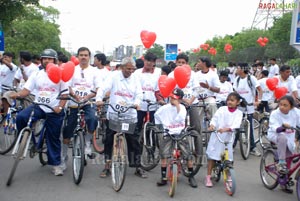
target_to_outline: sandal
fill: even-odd
[[[110,170],[108,169],[104,169],[100,174],[101,179],[102,178],[105,178],[109,176],[110,174]]]
[[[140,177],[143,178],[147,178],[148,176],[145,171],[140,168],[137,168],[135,172],[135,175]]]

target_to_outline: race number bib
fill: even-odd
[[[120,101],[117,105],[116,103],[115,109],[121,112],[124,112],[127,108],[127,104],[126,103],[121,101],[121,103]]]
[[[122,123],[122,131],[128,131],[129,129],[129,124],[127,123]]]
[[[50,104],[51,100],[51,92],[45,91],[40,91],[37,98],[37,102],[40,103],[46,104]]]
[[[75,93],[75,95],[82,97],[87,96],[88,95],[88,91],[89,89],[87,87],[83,86],[76,86],[74,91]]]
[[[192,98],[192,94],[190,92],[190,90],[189,90],[185,88],[184,90],[183,88],[184,95],[183,99],[191,99]]]

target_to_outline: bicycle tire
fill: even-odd
[[[298,168],[298,172],[295,174],[298,176],[295,177],[296,181],[296,192],[298,201],[300,201],[300,175],[299,177],[300,173],[300,171]]]
[[[214,166],[212,170],[212,178],[215,182],[219,182],[221,177],[221,171],[222,173],[221,166],[221,165],[219,161],[216,161]]]
[[[260,124],[259,125],[259,121],[257,119],[253,118],[253,129],[258,129]]]
[[[239,141],[241,154],[243,159],[246,160],[248,159],[250,152],[250,124],[248,120],[243,120],[242,125],[244,128],[239,131]]]
[[[185,164],[187,163],[182,163],[181,166],[183,173],[184,176],[188,177],[195,176],[199,171],[202,165],[203,149],[202,137],[200,135],[196,130],[189,131],[191,132],[195,132],[195,134],[192,134],[191,137],[194,135],[198,136],[200,137],[195,137],[194,141],[193,139],[195,150],[190,150],[192,151],[193,161],[193,171],[191,172],[188,171],[188,167]]]
[[[269,149],[264,152],[260,162],[260,177],[265,187],[271,190],[277,187],[278,185],[278,176],[276,169],[276,165],[277,159],[276,159],[274,151],[270,149]],[[268,178],[269,176],[271,181],[268,181]]]
[[[104,146],[103,139],[105,134],[100,130],[99,130],[98,126],[97,129],[94,131],[92,141],[93,147],[96,152],[100,154],[103,154],[104,152]]]
[[[153,129],[151,129],[151,127],[152,123],[148,122],[146,122],[144,126],[142,135],[141,135],[142,149],[141,164],[141,168],[146,171],[149,171],[155,168],[158,164],[160,160],[159,151],[158,146],[157,148],[158,143],[158,139],[156,134],[155,136]],[[143,144],[145,139],[142,138],[148,134],[146,133],[149,133],[148,136],[153,136],[153,146]]]
[[[267,137],[267,135],[269,124],[269,119],[267,118],[262,118],[260,122],[259,133],[259,141],[261,146],[263,150],[267,149],[271,147],[271,144]]]
[[[16,131],[15,126],[12,126],[12,128],[8,128],[8,122],[6,127],[4,127],[1,123],[0,140],[0,154],[3,155],[4,155],[11,151],[15,144],[17,140],[18,135],[17,134],[17,129]],[[6,134],[4,134],[4,129],[8,130],[7,131]],[[4,117],[2,124],[6,120]],[[12,117],[11,120],[13,120]]]
[[[74,135],[73,146],[73,154],[72,165],[73,179],[74,183],[78,185],[81,181],[83,176],[85,159],[84,152],[84,139],[83,132],[81,131],[76,131],[78,132]]]
[[[26,130],[19,134],[22,135],[22,138],[18,149],[17,152],[14,163],[9,175],[6,185],[9,186],[10,186],[16,170],[20,160],[22,159],[26,146],[28,139],[30,136],[30,132]]]
[[[42,147],[39,151],[39,160],[42,166],[44,166],[48,164],[48,160],[47,149],[47,145],[45,136],[43,136],[43,140]]]
[[[169,174],[168,172],[170,184],[169,189],[169,196],[172,197],[174,196],[176,190],[178,177],[178,167],[176,163],[172,163],[174,164],[169,164],[170,168],[169,166]]]
[[[114,137],[113,151],[112,164],[111,179],[112,177],[112,186],[115,191],[118,192],[121,190],[124,184],[126,176],[127,162],[127,144],[125,136],[122,134],[115,134]]]
[[[223,171],[223,175],[225,190],[228,195],[233,196],[234,192],[235,194],[236,188],[236,182],[234,170],[233,168],[225,168]]]

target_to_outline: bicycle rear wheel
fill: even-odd
[[[265,187],[271,190],[277,187],[278,183],[278,176],[279,176],[276,169],[276,164],[277,160],[273,151],[273,150],[268,149],[270,150],[266,150],[261,158],[260,167],[260,176],[263,183]]]
[[[240,148],[241,154],[244,160],[247,160],[249,156],[250,152],[250,124],[248,120],[243,120],[242,123],[243,129],[240,129],[239,134]]]
[[[178,168],[177,164],[174,163],[172,164],[173,163],[169,164],[169,170],[168,175],[170,183],[169,190],[169,196],[172,197],[174,196],[176,190],[178,177]]]
[[[17,131],[15,127],[15,118],[13,117],[8,120],[4,118],[2,123],[0,126],[0,154],[3,155],[11,151],[15,144],[17,139]],[[9,126],[10,125],[12,126]]]
[[[223,175],[225,190],[227,194],[231,196],[235,193],[236,189],[236,183],[234,169],[230,168],[225,168],[223,171]]]
[[[73,177],[74,183],[78,185],[81,181],[83,176],[85,159],[84,152],[84,141],[83,132],[81,131],[77,131],[79,132],[75,133],[73,141],[73,164],[72,162]]]
[[[16,154],[14,163],[9,175],[6,185],[9,186],[10,186],[14,175],[17,167],[19,163],[19,161],[23,159],[23,155],[25,150],[28,139],[30,136],[30,132],[26,130],[22,133],[19,134],[22,135],[22,138],[20,143]]]
[[[299,171],[300,171],[299,169],[298,172],[295,174],[298,176],[295,177],[296,181],[296,190],[298,201],[300,201],[300,175],[299,177],[300,173]]]
[[[259,141],[262,148],[264,150],[271,147],[270,141],[268,140],[267,135],[268,130],[269,126],[269,119],[267,118],[262,118],[260,122],[259,133]]]
[[[141,136],[142,149],[141,164],[141,168],[145,170],[145,171],[149,171],[155,168],[158,164],[160,159],[158,145],[158,139],[156,135],[154,129],[153,131],[152,123],[148,122],[144,125],[144,127],[143,132]],[[145,135],[147,139],[143,139]],[[152,144],[151,146],[150,140],[152,140]],[[146,144],[145,142],[146,140]]]
[[[121,190],[125,181],[126,176],[127,162],[127,145],[125,136],[122,134],[115,134],[114,137],[113,149],[112,164],[112,171],[111,175],[112,179],[112,185],[113,189],[117,192]]]
[[[221,170],[221,165],[220,161],[216,161],[214,166],[212,170],[212,178],[215,182],[219,182],[221,177],[221,173],[222,169]]]

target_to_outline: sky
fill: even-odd
[[[227,34],[232,35],[245,29],[251,27],[254,18],[259,4],[259,0],[191,0],[83,0],[40,0],[41,5],[47,6],[51,6],[59,10],[61,14],[57,23],[60,25],[62,46],[69,50],[75,51],[82,46],[88,47],[92,52],[99,51],[109,54],[120,45],[142,45],[140,34],[142,30],[146,30],[156,33],[157,38],[155,42],[161,45],[170,44],[178,44],[178,48],[184,51],[197,48],[207,40],[211,39],[215,36],[224,36]]]

